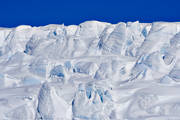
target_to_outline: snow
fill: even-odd
[[[112,24],[98,21],[87,21],[78,25],[72,25],[68,26],[51,24],[46,26],[34,27],[26,25],[22,25],[15,28],[0,28],[0,119],[11,120],[74,120],[180,120],[180,76],[180,22],[162,22],[146,23],[132,22]]]

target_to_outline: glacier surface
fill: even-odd
[[[51,25],[36,27],[26,25],[22,25],[15,28],[0,28],[0,119],[3,120],[180,120],[180,22],[162,22],[146,23],[132,22],[113,24],[96,21],[88,21],[77,25],[72,25],[68,26],[60,25]]]

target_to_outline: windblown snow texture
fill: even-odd
[[[19,26],[15,28],[0,28],[0,119],[5,120],[180,120],[180,29],[180,23],[171,23],[163,22],[145,23],[133,22],[113,24],[95,21],[87,21],[77,26],[75,25],[66,26],[62,25],[50,25],[39,27],[23,26]]]

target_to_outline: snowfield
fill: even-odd
[[[13,28],[0,28],[0,120],[180,120],[180,22],[174,22],[170,23],[166,22],[142,23],[132,22],[113,24],[95,21],[88,21],[78,25],[72,25],[68,26],[60,25],[50,25],[38,27],[33,27],[24,25]]]

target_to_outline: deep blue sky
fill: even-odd
[[[126,22],[127,21],[134,21],[138,20],[141,22],[164,21],[180,21],[180,0],[0,0],[0,27],[14,27],[19,25],[24,24],[35,26],[38,26],[50,24],[60,24],[64,23],[66,25],[74,24],[78,24],[87,20],[96,20],[108,22],[112,23],[116,23],[122,21]]]

